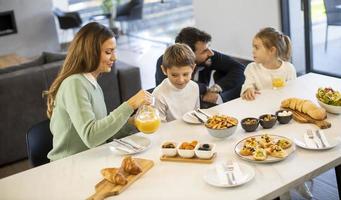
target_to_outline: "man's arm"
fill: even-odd
[[[216,70],[215,79],[216,77],[215,83],[219,85],[222,89],[224,91],[228,90],[233,89],[236,87],[240,87],[243,83],[245,79],[244,73],[245,67],[244,65],[236,61],[229,56],[226,55],[219,52],[214,51],[214,55],[211,59],[212,63],[211,68],[212,66],[212,69]]]
[[[156,66],[155,80],[156,84],[157,87],[166,77],[167,79],[166,75],[164,75],[161,68],[162,62],[162,55],[158,58]]]

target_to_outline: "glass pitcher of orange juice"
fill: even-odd
[[[161,123],[161,121],[158,110],[153,106],[153,102],[151,105],[143,105],[139,108],[135,117],[135,124],[138,129],[142,132],[146,134],[150,134],[155,132],[159,127]]]

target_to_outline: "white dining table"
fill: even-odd
[[[293,120],[288,124],[284,125],[276,124],[272,129],[264,129],[260,127],[254,132],[246,133],[239,124],[235,133],[228,138],[220,139],[210,136],[204,126],[188,124],[181,120],[177,120],[172,122],[163,124],[154,134],[146,135],[141,133],[137,134],[149,138],[152,142],[149,149],[133,156],[135,157],[153,160],[155,165],[144,175],[120,194],[106,199],[142,200],[159,199],[173,200],[182,199],[202,200],[215,199],[236,199],[240,200],[261,199],[273,199],[300,184],[319,175],[324,172],[341,164],[341,145],[325,151],[309,151],[296,146],[296,150],[284,160],[274,163],[255,163],[240,159],[234,152],[235,145],[244,138],[249,136],[266,133],[283,136],[293,139],[305,133],[307,129],[318,129],[314,124],[302,124]],[[103,168],[119,166],[123,157],[110,150],[111,142],[66,158],[47,164],[4,178],[0,180],[0,199],[32,199],[36,200],[41,199],[85,199],[89,197],[95,192],[94,186],[103,179],[99,171]],[[209,111],[232,116],[240,120],[246,117],[256,117],[268,113],[274,113],[279,110],[281,101],[287,98],[294,97],[309,99],[317,104],[315,95],[318,88],[330,86],[341,91],[341,79],[310,73],[287,83],[284,88],[275,90],[262,90],[254,101],[246,101],[239,98],[209,109]],[[217,154],[215,162],[211,164],[185,163],[160,161],[162,141],[171,141],[180,142],[193,140],[208,143],[215,143]],[[255,170],[255,178],[243,185],[232,188],[222,188],[214,187],[206,183],[203,178],[207,170],[218,162],[224,162],[231,159],[250,166]],[[341,115],[328,114],[328,121],[332,124],[331,128],[323,130],[325,134],[331,136],[341,136]]]

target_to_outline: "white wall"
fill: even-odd
[[[205,0],[193,0],[195,22],[197,28],[204,30],[212,35],[212,48],[223,52],[230,55],[248,59],[252,59],[252,40],[254,35],[263,27],[270,26],[281,30],[280,4],[279,0]]]
[[[11,53],[16,53],[20,55],[29,57],[39,55],[43,51],[56,51],[60,48],[58,43],[58,39],[52,12],[52,0],[0,0],[0,12],[11,10],[14,10],[15,17],[17,28],[18,33],[9,35],[1,36],[0,39],[0,55]]]

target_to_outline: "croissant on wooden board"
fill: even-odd
[[[124,158],[121,165],[121,169],[125,170],[123,171],[129,174],[136,175],[142,172],[142,169],[140,165],[133,159],[132,158],[131,156],[128,156]]]
[[[322,120],[326,118],[326,110],[317,106],[309,100],[302,99],[296,98],[290,98],[283,100],[281,103],[281,107],[286,108],[290,108],[290,109],[305,113],[314,119],[318,120]]]
[[[104,178],[110,182],[115,184],[118,185],[124,185],[128,182],[126,178],[119,169],[115,168],[104,168],[106,169],[102,169],[101,172]]]

